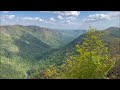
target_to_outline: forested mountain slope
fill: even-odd
[[[39,61],[47,55],[48,55],[52,52],[58,50],[54,48],[59,48],[63,46],[71,41],[78,36],[83,33],[85,33],[85,31],[80,31],[79,29],[76,36],[76,31],[71,31],[71,35],[67,30],[67,32],[63,30],[63,31],[56,30],[52,30],[47,28],[44,28],[36,26],[31,26],[13,25],[7,25],[5,26],[0,26],[0,50],[1,68],[0,77],[3,78],[24,78],[26,72],[29,68],[34,66],[35,67],[39,66],[38,61]]]
[[[120,72],[118,68],[120,67],[119,65],[120,61],[119,59],[120,57],[120,40],[119,35],[120,37],[119,33],[120,35],[120,28],[114,27],[112,27],[105,30],[99,31],[94,32],[96,33],[96,35],[98,34],[99,35],[99,39],[104,43],[106,47],[108,47],[111,57],[113,60],[117,60],[117,62],[114,70],[110,72],[114,72],[116,74],[115,70],[116,70],[117,67],[117,74],[119,74],[118,77],[120,74]],[[51,63],[49,64],[54,64],[59,65],[63,63],[65,63],[63,62],[67,59],[66,58],[73,54],[76,54],[74,53],[75,51],[75,45],[78,44],[82,44],[84,40],[84,39],[86,36],[86,34],[82,34],[84,35],[81,35],[77,38],[62,48],[57,51],[56,51],[49,55],[44,58],[45,61],[46,59],[46,61]]]
[[[35,76],[36,78],[38,74],[51,65],[61,65],[71,54],[75,54],[75,45],[78,44],[82,44],[86,35],[86,31],[84,30],[54,30],[46,28],[43,28],[35,26],[28,26],[16,25],[12,25],[10,26],[0,26],[0,55],[1,63],[0,65],[1,69],[0,74],[0,78],[25,78],[27,70],[28,72],[29,70],[31,74],[30,76],[31,78]],[[119,58],[120,54],[120,28],[115,27],[111,27],[105,30],[95,32],[97,33],[95,34],[100,33],[99,39],[107,46],[105,47],[109,47],[109,50],[112,57],[112,59],[116,59],[117,61],[116,65],[110,73],[114,73],[119,76],[120,74],[119,68],[120,66],[120,62]],[[117,72],[114,71],[117,69]]]

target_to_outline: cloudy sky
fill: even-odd
[[[23,25],[34,25],[38,26],[51,28],[56,29],[88,29],[89,26],[95,27],[97,29],[106,29],[106,28],[115,26],[116,27],[120,27],[120,12],[116,11],[0,11],[0,25],[14,25],[18,24]]]

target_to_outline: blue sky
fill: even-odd
[[[88,29],[89,26],[91,26],[95,28],[100,30],[101,29],[105,29],[109,27],[120,27],[120,12],[118,11],[0,11],[0,24],[3,25],[14,25],[18,24],[23,25],[35,25],[37,26],[50,28],[57,29],[73,29],[71,30],[78,29]]]

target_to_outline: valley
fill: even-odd
[[[120,11],[0,11],[0,79],[120,79]]]
[[[12,26],[0,26],[0,36],[1,34],[0,43],[0,49],[1,65],[2,69],[1,67],[0,77],[5,78],[5,77],[8,78],[23,78],[27,69],[30,67],[37,67],[41,64],[38,64],[38,62],[45,62],[44,60],[42,61],[42,59],[46,57],[52,52],[56,51],[61,47],[62,47],[80,35],[86,32],[84,31],[77,31],[79,32],[73,31],[70,32],[66,31],[62,31],[50,30],[46,28],[43,28],[35,26],[26,26],[18,25],[14,25]],[[10,70],[9,72],[7,71]],[[21,73],[23,74],[18,74]]]
[[[64,63],[66,59],[69,55],[74,54],[75,54],[75,46],[76,44],[80,44],[81,45],[84,41],[85,36],[86,38],[86,34],[87,30],[54,30],[46,28],[36,26],[32,26],[12,25],[7,25],[5,26],[0,26],[0,55],[1,63],[0,65],[1,69],[0,74],[0,78],[15,79],[25,79],[26,77],[26,75],[29,71],[29,78],[40,78],[39,73],[44,71],[45,69],[49,68],[50,65],[54,65],[58,66]],[[101,37],[100,35],[99,38],[103,43],[104,41],[105,46],[109,48],[110,54],[112,55],[112,59],[116,58],[118,63],[117,63],[115,68],[117,68],[119,67],[120,59],[119,61],[120,52],[119,47],[120,37],[119,32],[120,34],[120,28],[114,27],[110,27],[110,28],[100,31],[96,31],[96,34],[101,33]],[[110,72],[114,72],[116,74],[114,70]],[[119,74],[120,73],[120,72],[116,73]]]

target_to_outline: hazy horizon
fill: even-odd
[[[66,29],[54,28],[45,27],[34,25],[24,25],[16,24],[14,25],[0,25],[1,26],[18,26],[16,25],[21,26],[36,26],[37,27],[50,29],[55,30],[62,30],[60,31],[65,30],[67,31],[72,30],[86,30],[87,31],[89,29]],[[109,27],[108,27],[104,29],[98,29],[94,28],[97,30],[103,30],[113,27],[114,27],[116,26],[111,26]],[[117,27],[117,25],[116,28],[120,28],[120,27]]]

